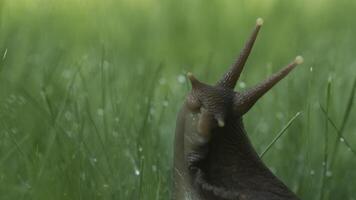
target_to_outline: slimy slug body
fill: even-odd
[[[233,65],[215,85],[209,85],[199,81],[191,73],[187,74],[192,86],[192,90],[188,95],[178,115],[175,138],[174,157],[174,185],[173,200],[271,200],[298,199],[296,195],[287,188],[264,164],[254,149],[246,133],[243,123],[243,117],[256,102],[261,97],[278,82],[286,76],[292,69],[304,60],[299,55],[295,60],[263,82],[243,92],[235,92],[234,88],[252,48],[263,22],[259,17],[251,35],[240,55]]]

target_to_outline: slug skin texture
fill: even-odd
[[[192,89],[189,93],[177,117],[174,150],[174,183],[173,200],[276,200],[297,199],[299,198],[267,168],[256,152],[247,136],[243,123],[243,117],[261,97],[298,65],[303,62],[303,58],[298,56],[289,64],[259,84],[245,91],[233,91],[262,25],[264,20],[259,18],[253,31],[236,61],[231,67],[215,85],[209,85],[200,81],[189,72],[187,76],[191,83]]]

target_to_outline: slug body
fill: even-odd
[[[173,199],[178,200],[263,200],[298,199],[296,195],[287,188],[264,164],[254,149],[246,133],[243,123],[243,117],[259,98],[290,72],[296,65],[302,63],[302,59],[299,55],[295,60],[263,82],[246,91],[240,92],[235,92],[234,87],[241,73],[262,24],[262,19],[258,19],[255,28],[236,62],[216,84],[212,86],[198,81],[191,73],[187,75],[192,85],[192,90],[188,95],[178,115],[175,138],[174,157],[174,188]]]

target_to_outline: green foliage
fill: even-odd
[[[269,0],[265,1],[197,0],[117,0],[88,1],[76,0],[53,1],[37,0],[0,0],[0,200],[130,199],[168,199],[171,192],[172,154],[176,114],[189,88],[184,76],[187,71],[191,71],[200,79],[209,83],[215,82],[233,61],[254,25],[256,17],[263,17],[265,22],[237,89],[252,86],[283,66],[300,54],[305,57],[305,64],[301,65],[258,102],[256,106],[245,117],[246,128],[257,151],[261,153],[279,132],[298,111],[302,113],[263,158],[272,171],[303,199],[317,199],[322,191],[324,199],[355,199],[356,157],[349,147],[356,147],[356,111],[351,101],[354,94],[352,89],[356,71],[354,36],[356,31],[356,22],[354,18],[355,2],[345,0],[335,1],[297,1]],[[329,79],[329,102],[324,99]],[[324,149],[324,137],[328,134],[328,148]],[[319,105],[328,109],[324,113]],[[330,121],[328,132],[324,129]],[[327,163],[323,166],[325,154]]]

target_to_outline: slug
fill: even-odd
[[[191,83],[192,89],[189,93],[177,117],[174,150],[174,178],[173,199],[178,200],[281,200],[299,199],[294,193],[268,169],[254,149],[246,133],[243,122],[243,117],[260,98],[299,64],[303,63],[303,58],[299,56],[285,67],[261,83],[245,91],[233,91],[263,23],[262,19],[258,18],[254,29],[235,63],[231,67],[215,85],[209,85],[198,80],[189,72],[187,76]]]

